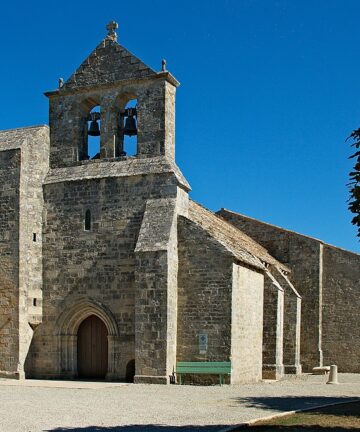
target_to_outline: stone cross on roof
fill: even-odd
[[[117,34],[115,30],[118,29],[118,23],[114,21],[110,21],[106,26],[106,28],[108,31],[108,33],[107,38],[113,40],[113,41],[117,41]]]

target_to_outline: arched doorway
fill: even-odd
[[[77,354],[78,376],[81,378],[104,379],[107,373],[108,367],[108,331],[103,321],[95,315],[90,315],[79,325],[77,336]]]

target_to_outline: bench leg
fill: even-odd
[[[223,385],[223,375],[219,375],[219,379],[220,385]]]

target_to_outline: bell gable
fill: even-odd
[[[64,89],[74,89],[82,87],[90,87],[102,85],[128,79],[137,79],[157,74],[154,70],[144,64],[141,60],[131,53],[117,42],[117,36],[115,32],[117,25],[115,22],[111,22],[107,25],[108,33],[106,37],[84,61],[65,83],[62,87]]]

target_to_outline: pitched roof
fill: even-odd
[[[249,221],[281,232],[296,236],[305,238],[334,249],[337,249],[350,254],[354,255],[359,256],[360,254],[356,252],[347,250],[343,248],[333,245],[315,237],[299,233],[299,232],[278,226],[267,222],[261,221],[252,217],[224,208],[221,208],[216,214],[235,225],[236,222]]]
[[[81,87],[91,87],[110,83],[121,80],[141,78],[156,74],[156,72],[145,64],[138,58],[115,41],[105,38],[84,61],[65,83],[62,89],[71,89]]]
[[[243,232],[212,212],[195,202],[190,200],[189,205],[189,219],[199,225],[208,232],[218,241],[226,247],[237,259],[257,268],[264,269],[264,263],[272,265],[289,272],[290,270],[284,265],[271,256],[267,250]]]

